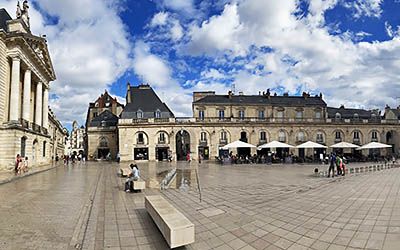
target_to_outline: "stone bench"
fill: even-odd
[[[145,207],[148,212],[159,229],[170,247],[170,248],[174,248],[194,243],[195,239],[195,233],[194,224],[189,221],[186,217],[168,202],[160,195],[156,195],[152,196],[145,196]]]
[[[133,190],[136,191],[140,191],[145,189],[146,188],[145,181],[139,179],[138,181],[133,181]]]

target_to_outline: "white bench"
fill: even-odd
[[[137,191],[138,190],[144,190],[146,188],[145,181],[139,179],[138,181],[133,181],[133,190]]]
[[[152,196],[145,196],[145,206],[147,211],[150,215],[157,226],[166,240],[170,248],[174,248],[194,243],[195,239],[195,233],[194,224],[189,221],[185,216],[169,203],[160,195],[156,195]]]

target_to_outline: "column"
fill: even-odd
[[[36,88],[36,102],[35,119],[35,124],[42,126],[42,94],[43,96],[42,89],[42,83],[40,82],[38,82]]]
[[[10,113],[9,120],[12,121],[18,121],[20,116],[19,115],[19,106],[20,100],[19,102],[20,93],[19,95],[20,75],[20,58],[16,57],[12,57],[12,65],[11,84],[10,105]]]
[[[46,129],[48,129],[48,102],[49,96],[48,87],[47,89],[45,85],[43,93],[43,127]]]
[[[22,118],[27,121],[31,121],[30,118],[30,113],[31,109],[30,108],[30,103],[31,85],[31,69],[30,71],[29,69],[25,71],[24,81],[23,94],[23,107]]]

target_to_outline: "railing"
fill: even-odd
[[[226,145],[227,143],[227,139],[220,139],[219,141],[220,145]]]
[[[158,144],[166,144],[166,140],[165,139],[163,140],[158,139]]]
[[[207,123],[230,122],[240,122],[238,123],[255,122],[276,123],[324,123],[326,119],[306,118],[275,118],[267,117],[269,118],[263,117],[242,117],[244,118],[236,117],[226,117],[222,118],[218,117],[206,117],[204,118],[195,118],[196,123],[197,122]]]
[[[199,142],[199,146],[207,146],[208,144],[206,139],[202,139],[204,140],[200,139]]]
[[[335,144],[336,143],[342,142],[342,139],[340,138],[335,138],[334,142],[335,140]]]

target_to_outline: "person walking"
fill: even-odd
[[[15,167],[14,168],[15,174],[18,174],[18,170],[19,164],[21,160],[20,154],[17,154],[15,161]]]
[[[342,160],[340,156],[337,156],[336,159],[337,175],[338,176],[342,175],[342,171],[341,166]]]
[[[28,171],[29,164],[28,160],[28,156],[27,158],[26,156],[23,162],[23,171],[24,173]]]
[[[332,172],[332,178],[334,178],[334,168],[336,160],[335,158],[335,154],[332,153],[330,156],[330,163],[328,171],[328,176],[327,176],[329,179],[330,175],[331,170]]]

